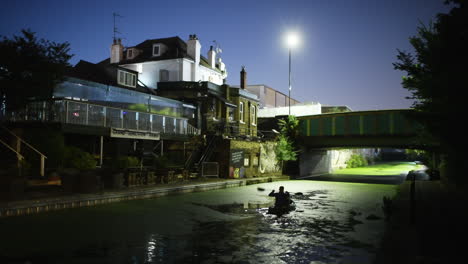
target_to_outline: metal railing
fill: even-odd
[[[58,100],[30,102],[24,111],[8,113],[7,119],[11,121],[31,121],[54,122],[92,126],[105,127],[155,133],[181,135],[200,135],[200,130],[188,124],[187,118],[175,117],[136,111],[100,105],[63,99]]]
[[[28,143],[11,131],[5,127],[4,126],[0,126],[2,129],[6,131],[14,137],[15,137],[19,144],[23,143],[26,146],[32,150],[40,156],[40,176],[43,177],[45,176],[45,160],[47,157],[42,153]],[[16,150],[4,142],[0,140],[0,142],[4,145],[9,149],[14,152],[17,156],[18,161],[24,160],[24,156],[22,155]],[[21,149],[21,147],[18,148]]]

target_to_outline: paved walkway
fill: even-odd
[[[382,245],[382,249],[377,255],[376,264],[396,263],[401,264],[409,263],[413,264],[426,263],[466,263],[468,249],[465,245],[467,232],[467,217],[466,195],[449,191],[438,181],[416,181],[415,190],[414,223],[411,222],[411,206],[410,191],[411,185],[408,181],[399,186],[399,193],[393,203],[393,212]]]

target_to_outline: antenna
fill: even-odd
[[[215,40],[213,40],[214,45],[216,54],[221,54],[222,52],[222,50],[220,44]]]
[[[120,15],[119,14],[114,12],[113,15],[113,40],[116,41],[116,34],[122,34],[117,30],[116,21],[116,17],[124,17]]]

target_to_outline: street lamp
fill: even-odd
[[[286,43],[288,47],[289,55],[289,89],[288,87],[289,93],[289,115],[291,115],[291,52],[292,48],[295,48],[299,43],[299,35],[296,33],[298,32],[288,32],[286,36]]]

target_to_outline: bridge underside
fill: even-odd
[[[300,146],[311,148],[322,148],[326,149],[337,148],[402,148],[423,149],[428,147],[417,143],[417,138],[414,136],[398,136],[394,135],[390,136],[378,135],[375,136],[367,135],[365,136],[300,136],[298,139]]]

